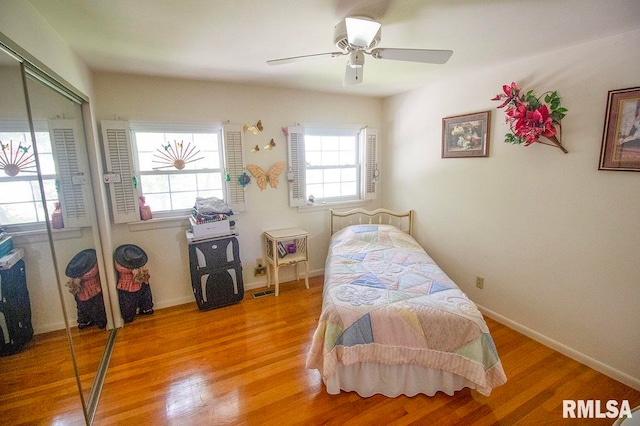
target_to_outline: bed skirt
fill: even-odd
[[[329,394],[339,394],[341,390],[349,392],[355,391],[362,397],[368,397],[378,394],[394,398],[401,395],[412,396],[419,394],[424,394],[428,396],[433,396],[439,391],[451,396],[457,391],[467,388],[475,389],[475,384],[467,379],[454,373],[412,364],[403,364],[393,365],[363,362],[348,365],[338,364],[334,374],[323,380]]]

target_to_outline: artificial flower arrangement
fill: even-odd
[[[539,97],[534,96],[533,89],[522,95],[516,83],[512,81],[511,85],[503,85],[503,92],[490,99],[496,101],[505,100],[497,108],[505,108],[505,120],[510,126],[512,132],[505,135],[505,143],[530,145],[536,142],[557,147],[565,153],[569,153],[562,145],[560,138],[561,127],[560,120],[565,117],[568,110],[560,105],[561,100],[556,91],[545,93]],[[548,139],[551,143],[540,140],[540,136]]]

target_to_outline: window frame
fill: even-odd
[[[341,169],[350,168],[355,168],[356,176],[356,193],[353,195],[329,197],[314,197],[314,201],[322,204],[351,202],[362,200],[362,170],[363,166],[361,153],[363,148],[359,138],[361,128],[311,127],[305,127],[304,136],[305,158],[307,158],[308,150],[307,143],[307,136],[326,137],[353,137],[355,146],[355,164],[343,165],[310,165],[308,161],[305,162],[304,168],[307,175],[305,178],[305,194],[307,198],[314,194],[309,193],[308,188],[310,184],[308,180],[308,170],[315,170]],[[322,185],[327,183],[323,178]]]
[[[129,121],[129,129],[131,156],[134,174],[138,176],[141,182],[137,189],[138,196],[145,196],[142,185],[143,176],[165,175],[172,176],[176,176],[203,173],[220,173],[222,198],[226,203],[228,199],[227,185],[225,185],[225,169],[223,125],[219,123],[190,123]],[[208,133],[217,135],[217,145],[219,168],[187,169],[180,170],[172,169],[155,172],[156,171],[141,170],[139,156],[138,146],[136,136],[136,132],[141,133],[170,133],[203,134]],[[161,218],[167,218],[188,215],[191,213],[191,208],[163,210],[154,209],[153,203],[150,203],[154,217]],[[169,194],[173,193],[169,188]]]
[[[311,125],[303,126],[288,126],[287,131],[289,170],[291,176],[289,192],[290,206],[301,208],[322,205],[346,205],[365,202],[376,198],[376,189],[379,176],[377,165],[377,131],[366,126],[352,125]],[[357,157],[358,177],[358,185],[359,197],[347,197],[319,199],[315,203],[308,200],[306,177],[307,165],[306,156],[305,137],[307,133],[315,135],[322,133],[329,135],[344,135],[357,134],[357,147],[358,153]]]
[[[127,224],[134,225],[143,223],[140,216],[139,199],[140,194],[137,184],[138,177],[137,172],[133,169],[134,163],[129,120],[101,120],[100,127],[104,152],[105,166],[104,183],[108,185],[112,220],[114,224]],[[246,207],[244,187],[241,186],[238,179],[244,172],[244,132],[242,124],[225,122],[221,124],[224,161],[223,166],[224,170],[223,179],[225,201],[235,214],[244,211]],[[156,213],[151,221],[173,219],[186,219],[190,214],[178,214],[174,211],[168,212],[167,218]]]
[[[33,122],[36,141],[33,141],[30,124],[27,120],[19,119],[2,119],[2,133],[22,133],[25,138],[24,142],[28,144],[36,159],[35,170],[22,176],[8,176],[0,175],[0,183],[14,181],[19,181],[28,182],[32,189],[32,197],[31,201],[24,201],[34,205],[36,216],[43,215],[42,219],[30,222],[10,223],[3,223],[2,226],[12,232],[24,232],[45,230],[47,221],[46,212],[42,207],[42,202],[40,189],[33,191],[34,185],[39,186],[40,177],[43,181],[53,181],[57,187],[60,180],[57,170],[56,158],[48,122],[45,120],[34,120]],[[40,170],[39,157],[41,153],[34,146],[38,141],[38,134],[44,133],[49,136],[51,152],[45,153],[51,155],[54,169],[53,173],[42,174]],[[59,195],[55,198],[47,198],[48,208],[52,213],[54,203],[59,201]],[[5,204],[20,204],[17,202],[11,202]]]

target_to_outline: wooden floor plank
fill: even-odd
[[[354,393],[327,394],[318,371],[305,369],[306,354],[321,311],[322,277],[312,277],[308,291],[302,281],[282,284],[279,297],[267,296],[254,299],[249,292],[240,304],[204,312],[199,311],[194,303],[157,310],[153,316],[138,317],[119,332],[95,418],[95,425],[208,425],[373,424],[408,425],[578,424],[562,418],[562,399],[627,399],[632,407],[640,405],[640,393],[540,344],[491,319],[487,321],[509,381],[487,397],[466,388],[451,397],[440,393],[432,397],[423,396],[389,398],[379,395],[363,398]],[[27,358],[42,360],[37,372],[21,366],[21,358],[0,359],[0,369],[5,377],[0,380],[0,423],[5,424],[82,424],[74,380],[58,368],[65,356],[32,351]],[[580,424],[612,424],[612,419],[582,420]],[[92,343],[88,334],[83,334],[83,345],[91,349]],[[15,385],[19,380],[26,385],[17,390]],[[61,337],[45,336],[42,341]]]

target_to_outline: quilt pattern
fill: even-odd
[[[332,376],[338,363],[374,362],[390,364],[413,363],[427,367],[445,370],[462,376],[472,381],[479,392],[488,395],[492,388],[507,381],[494,344],[484,319],[476,306],[436,264],[412,237],[390,225],[354,225],[337,232],[332,238],[325,267],[325,283],[323,293],[323,308],[307,359],[307,367],[318,369],[324,377]]]

